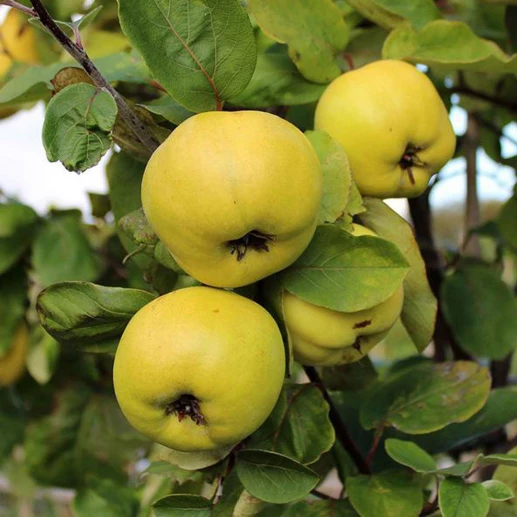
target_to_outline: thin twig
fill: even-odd
[[[24,8],[20,10],[38,18],[60,44],[83,68],[97,86],[110,93],[114,99],[118,107],[119,113],[122,118],[129,126],[142,143],[151,153],[155,151],[160,144],[149,131],[145,125],[127,104],[122,97],[101,74],[86,52],[81,46],[74,43],[62,30],[52,18],[40,0],[30,0],[34,9]],[[0,0],[6,5],[10,5],[18,9],[21,4],[17,4],[9,0]]]
[[[366,463],[371,467],[374,458],[382,437],[384,430],[384,424],[381,424],[376,430],[374,436],[373,442],[371,447],[366,457]]]
[[[471,230],[480,226],[480,206],[477,185],[477,151],[479,144],[480,135],[479,122],[476,117],[469,113],[468,116],[467,129],[464,141],[464,145],[466,164],[466,191],[465,214],[465,239],[462,252],[480,258],[481,254],[481,249],[478,235],[471,234]]]
[[[507,109],[512,112],[517,113],[517,103],[513,103],[505,101],[501,99],[496,98],[479,91],[473,90],[469,87],[460,85],[460,86],[449,89],[450,94],[454,94],[465,95],[477,98],[479,99],[493,104]]]
[[[14,8],[25,13],[32,17],[37,17],[37,13],[32,9],[28,7],[13,0],[0,0],[0,5],[3,5]]]
[[[308,377],[321,391],[324,398],[329,405],[329,417],[335,431],[337,438],[353,460],[360,473],[369,475],[371,472],[370,468],[363,457],[357,446],[352,439],[335,406],[318,373],[314,367],[306,366],[303,368]]]

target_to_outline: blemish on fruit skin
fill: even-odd
[[[213,311],[214,313],[218,313],[221,311],[218,309],[214,309]]]
[[[356,323],[353,328],[355,329],[364,328],[372,324],[372,320],[364,320],[364,321]]]

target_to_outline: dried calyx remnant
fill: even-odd
[[[403,170],[407,171],[411,184],[415,185],[415,179],[413,174],[412,167],[415,166],[422,167],[426,165],[423,161],[420,160],[416,153],[422,150],[423,148],[410,143],[409,143],[406,148],[403,155],[399,162],[400,165]]]
[[[177,400],[168,404],[165,408],[165,414],[168,416],[172,414],[176,414],[180,423],[184,418],[189,417],[198,425],[205,425],[206,421],[200,410],[199,402],[197,398],[192,395],[185,394],[180,396]]]
[[[231,255],[237,254],[237,261],[241,261],[246,254],[249,248],[250,248],[256,251],[262,251],[269,252],[269,244],[275,240],[274,236],[266,234],[256,230],[253,230],[242,237],[238,239],[228,241],[227,245],[229,246]]]

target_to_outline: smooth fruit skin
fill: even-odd
[[[400,197],[416,197],[424,192],[432,175],[440,169],[453,156],[456,140],[445,106],[431,81],[413,66],[405,62],[393,60],[384,60],[371,63],[358,69],[344,74],[333,81],[323,94],[317,106],[315,117],[315,128],[325,131],[342,144],[348,155],[353,176],[362,195],[379,198]],[[410,146],[414,148],[416,157],[410,171],[400,162]]]
[[[384,338],[401,313],[404,296],[402,285],[392,296],[380,304],[372,308],[352,313],[345,313],[332,310],[309,303],[285,291],[283,297],[283,316],[296,360],[305,365],[318,366],[328,366],[351,363],[359,360],[367,354],[372,348]],[[353,235],[368,235],[377,236],[374,232],[355,223],[353,230]]]
[[[14,334],[11,346],[7,354],[0,358],[0,387],[4,387],[15,383],[22,375],[25,370],[25,362],[28,351],[29,335],[27,327],[25,323],[21,323],[18,327]]]
[[[236,287],[250,284],[287,267],[297,259],[309,244],[315,230],[322,190],[322,176],[319,161],[308,140],[296,127],[280,118],[264,112],[244,111],[240,112],[207,112],[192,117],[180,125],[152,156],[145,171],[142,186],[142,202],[145,213],[155,231],[184,270],[202,283],[218,287]],[[231,242],[247,236],[251,231],[269,237],[262,241],[267,248],[257,249],[252,246],[236,248]]]
[[[226,446],[234,445],[255,431],[269,415],[275,405],[282,387],[285,370],[285,352],[280,332],[274,320],[267,311],[253,301],[231,292],[205,287],[190,287],[164,295],[142,308],[131,320],[122,337],[116,353],[114,368],[114,384],[116,396],[123,413],[135,428],[155,441],[177,451],[187,452],[220,450]],[[187,415],[181,421],[176,413],[166,412],[166,408],[186,394],[197,398],[205,423],[197,424]]]

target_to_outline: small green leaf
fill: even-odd
[[[385,449],[389,456],[397,462],[408,467],[417,472],[425,473],[436,470],[436,462],[428,453],[413,442],[391,438],[385,441]]]
[[[117,104],[110,94],[91,85],[82,83],[68,86],[58,93],[48,104],[43,130],[43,140],[48,160],[52,162],[60,160],[68,170],[82,172],[98,163],[102,157],[112,145],[111,132],[117,116]]]
[[[404,303],[401,316],[402,322],[418,350],[422,351],[431,341],[434,331],[437,309],[437,301],[432,292],[428,283],[425,264],[423,260],[411,226],[385,203],[380,200],[365,197],[364,202],[367,211],[359,215],[360,219],[367,227],[373,229],[379,236],[395,243],[411,267],[404,281]]]
[[[344,312],[353,312],[373,307],[390,297],[400,286],[409,269],[406,261],[394,244],[379,238],[368,236],[355,237],[340,228],[331,225],[318,227],[310,245],[298,260],[290,267],[279,274],[280,281],[288,291],[308,302],[331,309]]]
[[[69,211],[55,212],[41,227],[34,241],[32,248],[32,260],[35,274],[42,285],[47,286],[60,281],[95,281],[99,276],[103,267],[100,261],[100,257],[96,255],[86,237],[81,220],[81,213],[78,209]]]
[[[423,493],[419,479],[407,472],[393,471],[388,471],[370,476],[363,475],[346,478],[346,489],[352,505],[362,517],[417,517],[422,507],[423,501]]]
[[[290,57],[305,78],[318,83],[328,83],[341,73],[335,59],[336,55],[344,49],[348,41],[348,28],[339,10],[331,0],[249,0],[248,5],[263,31],[277,41],[288,45]]]
[[[239,478],[246,490],[252,495],[264,501],[279,504],[283,504],[297,500],[307,495],[319,483],[319,478],[313,471],[301,464],[281,454],[265,451],[248,449],[240,452],[237,457],[236,468]]]
[[[499,273],[487,266],[471,264],[459,268],[451,275],[445,278],[442,289],[442,302],[444,314],[453,332],[461,347],[466,351],[479,357],[488,357],[492,359],[502,359],[517,347],[517,301],[509,288],[500,278]]]
[[[500,501],[504,501],[515,497],[513,490],[509,486],[502,482],[497,480],[488,480],[481,483],[485,489],[490,500]]]
[[[350,193],[352,180],[348,158],[344,149],[340,144],[324,131],[309,131],[305,133],[315,150],[321,165],[323,176],[323,193],[318,220],[318,224],[329,223],[333,223],[338,219],[344,217]]]
[[[20,258],[30,245],[34,236],[39,217],[33,209],[25,205],[16,203],[2,203],[0,206],[0,275],[10,269]]]
[[[420,434],[432,432],[454,422],[463,422],[482,408],[486,401],[490,391],[490,377],[487,369],[473,362],[459,361],[455,362],[435,364],[426,362],[393,374],[371,391],[370,395],[361,411],[361,423],[367,429],[372,429],[381,425],[394,427],[408,434]]]
[[[471,469],[474,464],[474,460],[470,460],[468,461],[440,469],[433,472],[440,475],[458,477],[465,477],[469,473]]]
[[[206,498],[196,495],[173,494],[160,499],[152,505],[154,514],[157,517],[183,517],[187,515],[190,517],[210,517],[211,513],[211,502]]]
[[[118,228],[133,240],[137,244],[143,244],[147,246],[154,246],[158,243],[158,238],[151,226],[144,213],[142,208],[140,208],[122,217],[118,222]]]
[[[36,325],[31,334],[31,344],[27,359],[27,368],[31,376],[41,385],[48,383],[52,376],[56,367],[60,352],[60,345],[48,334],[44,330],[40,325]]]
[[[439,490],[439,506],[442,513],[443,517],[485,517],[488,513],[490,504],[487,493],[481,483],[467,483],[461,479],[457,478],[448,478],[442,481]]]
[[[167,95],[166,95],[144,104],[138,104],[152,113],[161,116],[173,124],[178,125],[186,120],[195,114],[194,112],[188,110],[174,99]]]
[[[315,102],[320,98],[326,86],[310,82],[303,77],[282,47],[274,52],[269,50],[265,53],[258,53],[255,71],[247,87],[238,95],[229,99],[230,103],[236,106],[251,108],[263,108],[276,105],[283,106],[290,106]]]
[[[297,384],[285,386],[273,411],[266,421],[250,438],[249,447],[253,449],[267,450],[280,453],[304,464],[310,464],[316,462],[323,453],[331,449],[335,439],[333,427],[328,416],[328,405],[324,400],[320,390],[311,384]]]
[[[413,0],[410,2],[402,2],[399,0],[348,0],[348,3],[356,10],[366,18],[387,29],[393,29],[409,21],[413,27],[420,28],[440,17],[440,13],[433,0]]]
[[[467,24],[448,20],[435,20],[422,27],[418,32],[408,25],[403,25],[391,32],[384,44],[383,59],[403,59],[410,62],[424,64],[446,70],[468,70],[486,73],[515,73],[517,69],[517,55],[507,56],[494,42],[478,37]]]
[[[119,0],[119,12],[122,29],[142,56],[153,74],[169,94],[190,110],[197,112],[211,110],[221,107],[222,102],[240,93],[251,79],[256,61],[256,45],[252,27],[247,14],[239,0],[198,0],[194,2],[187,0],[156,0],[152,2],[143,2],[139,0]]]
[[[117,342],[133,315],[141,308],[154,299],[154,295],[148,292],[139,290],[100,286],[84,282],[63,282],[51,286],[40,293],[37,304],[37,308],[41,323],[47,332],[64,345],[73,345],[84,350],[97,351],[110,351]]]

